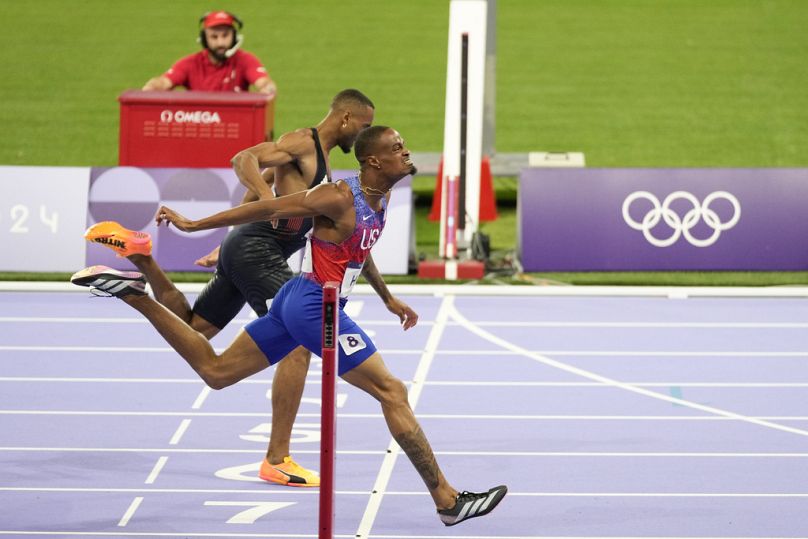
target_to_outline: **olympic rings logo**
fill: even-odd
[[[729,192],[717,191],[708,195],[702,203],[691,193],[684,191],[677,191],[670,194],[661,203],[655,195],[646,191],[636,191],[627,196],[622,205],[622,215],[624,220],[631,228],[642,232],[647,241],[657,247],[667,247],[674,244],[682,236],[692,245],[699,247],[706,247],[715,243],[723,231],[729,230],[737,224],[741,215],[741,207],[737,198]],[[722,222],[718,214],[709,206],[718,199],[724,199],[734,207],[732,216],[727,222]],[[633,203],[639,199],[647,199],[653,206],[639,222],[632,218],[629,211]],[[690,231],[702,220],[714,231],[709,237],[702,239],[694,237]],[[673,231],[672,235],[664,239],[656,238],[651,231],[663,220]],[[681,217],[669,206],[675,201],[680,199],[686,200],[693,207]]]

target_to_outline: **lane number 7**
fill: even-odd
[[[253,524],[258,519],[271,512],[291,506],[298,502],[256,502],[246,501],[242,502],[220,501],[205,501],[204,506],[224,506],[247,507],[249,508],[236,514],[227,521],[228,524]]]

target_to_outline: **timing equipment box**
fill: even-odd
[[[119,166],[208,168],[229,167],[231,158],[238,152],[271,138],[275,102],[263,94],[254,93],[178,91],[151,91],[129,90],[119,96],[120,112]]]

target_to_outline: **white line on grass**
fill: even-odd
[[[484,339],[510,351],[517,352],[542,364],[588,379],[613,386],[620,389],[655,399],[683,406],[712,414],[723,416],[768,428],[808,437],[808,431],[746,416],[725,410],[658,393],[609,378],[590,371],[584,370],[544,356],[530,352],[475,325],[464,317],[457,309],[452,306],[451,311],[451,316],[468,330]]]
[[[446,295],[441,302],[436,318],[436,322],[430,333],[424,350],[415,373],[412,386],[408,394],[410,406],[414,411],[421,394],[427,375],[446,325],[454,299],[452,295]],[[391,439],[386,454],[358,528],[354,537],[361,539],[369,537],[373,525],[401,449],[395,440]]]
[[[465,284],[460,285],[390,284],[389,289],[396,296],[411,295],[440,297],[447,294],[458,296],[513,296],[524,297],[528,296],[555,297],[653,297],[682,299],[691,297],[770,298],[797,298],[808,297],[808,286],[781,286],[730,287],[698,286],[500,286]],[[3,281],[0,285],[0,292],[62,292],[86,295],[86,289],[67,282]],[[201,293],[205,283],[177,283],[177,288],[184,293]],[[358,284],[352,291],[352,295],[360,296],[367,295],[373,296],[377,294],[369,284]]]

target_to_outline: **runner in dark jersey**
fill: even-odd
[[[292,277],[293,273],[286,260],[305,245],[305,234],[312,228],[311,218],[294,218],[251,223],[232,228],[221,244],[216,271],[200,295],[193,308],[194,312],[217,327],[222,329],[238,314],[246,302],[260,317],[268,311],[267,300],[273,298],[282,285]],[[304,174],[296,165],[285,165],[295,167],[301,178],[312,177],[305,189],[312,188],[320,183],[330,181],[330,170],[316,128],[309,129],[316,155],[316,166],[314,174]],[[287,189],[285,195],[293,192]]]
[[[374,344],[343,309],[357,273],[361,271],[383,299],[390,294],[369,268],[370,251],[383,229],[391,189],[399,180],[416,171],[399,133],[389,127],[377,126],[364,130],[357,139],[355,153],[361,165],[360,176],[344,181],[319,185],[312,189],[276,199],[250,203],[195,221],[189,220],[167,207],[160,207],[156,222],[172,223],[181,230],[190,232],[280,217],[314,217],[314,226],[303,274],[286,283],[275,298],[268,314],[249,324],[222,354],[217,354],[205,339],[182,324],[142,291],[143,279],[139,274],[111,274],[88,269],[78,273],[72,279],[74,283],[110,291],[145,316],[167,341],[209,385],[234,383],[284,359],[288,352],[301,344],[314,351],[320,350],[322,340],[321,327],[322,285],[326,279],[341,282],[340,298],[339,374],[347,382],[365,391],[379,401],[389,430],[421,476],[433,499],[440,519],[446,525],[453,525],[467,519],[488,514],[505,496],[508,488],[502,485],[481,493],[459,492],[449,484],[438,466],[434,454],[409,405],[405,385],[389,372]],[[405,330],[418,321],[400,315]]]
[[[150,239],[147,234],[131,231],[114,222],[99,223],[88,230],[87,238],[114,249],[134,263],[150,283],[156,299],[193,328],[211,339],[234,318],[247,302],[259,317],[267,313],[267,303],[293,274],[285,260],[305,244],[304,234],[312,227],[311,218],[294,218],[244,224],[228,233],[218,253],[214,252],[212,258],[218,257],[216,272],[191,308],[183,294],[173,285],[151,256]],[[329,152],[338,145],[345,153],[350,151],[359,132],[373,122],[374,104],[360,91],[349,89],[336,94],[326,117],[314,128],[299,129],[281,136],[277,142],[265,142],[240,152],[233,159],[234,172],[248,189],[243,202],[272,198],[305,190],[330,180]],[[294,486],[319,486],[317,474],[295,464],[290,455],[291,432],[303,391],[311,354],[301,348],[292,352],[289,359],[277,367],[272,386],[272,427],[268,450],[258,475],[267,481]],[[395,308],[410,309],[402,304]]]

